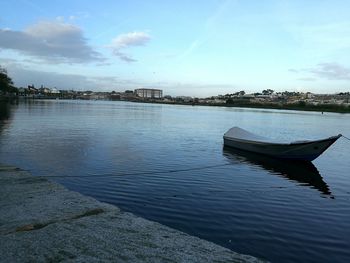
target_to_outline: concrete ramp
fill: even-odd
[[[210,242],[186,234],[162,225],[122,211],[115,206],[103,203],[96,200],[68,190],[58,184],[43,178],[33,176],[28,172],[9,166],[0,165],[0,262],[262,262],[251,256],[239,254]]]

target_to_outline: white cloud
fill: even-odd
[[[204,97],[222,94],[230,93],[244,89],[244,88],[234,85],[229,85],[217,84],[207,85],[192,83],[177,83],[165,81],[160,81],[156,82],[143,79],[133,78],[125,78],[121,76],[103,76],[75,74],[62,73],[49,71],[37,70],[32,69],[29,60],[28,64],[24,63],[15,59],[11,59],[1,58],[2,66],[7,69],[9,75],[12,79],[16,87],[27,87],[27,85],[33,84],[37,87],[43,85],[50,88],[55,87],[58,89],[89,90],[98,91],[116,91],[133,90],[138,87],[151,88],[158,88],[163,90],[164,94],[168,94],[174,96],[180,95]]]
[[[329,62],[327,63],[320,63],[315,66],[311,68],[297,69],[289,69],[288,71],[293,73],[300,74],[311,74],[315,77],[317,77],[330,80],[350,80],[350,68],[348,68],[344,66],[337,63],[333,63]],[[303,78],[299,78],[299,80],[303,80],[312,81],[316,79],[312,77],[311,77],[301,77]]]
[[[100,54],[87,44],[87,40],[84,38],[82,30],[77,26],[57,20],[55,21],[42,21],[29,27],[23,31],[6,30],[0,29],[0,48],[15,50],[27,55],[49,61],[53,61],[61,63],[79,63],[97,61],[103,60]]]
[[[320,63],[315,66],[311,68],[297,69],[290,69],[287,71],[300,75],[308,75],[297,79],[300,80],[308,81],[312,81],[316,80],[316,77],[323,79],[332,80],[350,80],[350,68],[348,68],[344,66],[334,62],[329,62],[325,63]],[[307,76],[311,74],[313,76]]]
[[[319,77],[324,78],[331,80],[350,80],[350,69],[343,66],[337,63],[320,63],[314,68],[308,69],[309,72]]]
[[[137,79],[133,79],[123,78],[116,76],[87,75],[83,75],[78,73],[63,73],[50,71],[36,70],[30,67],[31,61],[27,64],[15,59],[0,58],[1,60],[1,66],[7,69],[9,75],[12,79],[16,87],[27,87],[27,85],[33,84],[37,87],[43,85],[49,87],[55,87],[58,89],[69,90],[67,89],[80,90],[109,91],[115,90],[116,91],[123,91],[129,89],[134,89],[137,87],[145,84],[145,82]]]
[[[148,42],[149,42],[151,38],[150,35],[144,32],[129,32],[131,33],[122,34],[118,36],[112,40],[112,44],[109,46],[112,50],[114,55],[116,55],[120,59],[127,62],[135,62],[136,60],[131,57],[132,56],[125,54],[123,50],[127,49],[134,46],[143,46]]]
[[[132,46],[138,46],[145,45],[150,39],[150,35],[144,32],[130,32],[132,33],[122,34],[120,35],[114,39],[113,39],[112,43],[114,48],[118,49],[125,48]]]

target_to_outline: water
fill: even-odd
[[[313,139],[327,137],[341,133],[350,137],[350,115],[325,113],[230,108],[163,105],[120,102],[78,101],[33,101],[12,106],[11,113],[7,110],[0,125],[0,162],[15,165],[29,170],[36,176],[50,176],[70,189],[92,196],[102,201],[114,204],[125,210],[219,244],[238,252],[252,255],[275,262],[350,262],[350,182],[349,171],[350,142],[342,138],[310,165],[297,165],[230,151],[222,148],[222,134],[232,126],[238,126],[268,137],[293,139]]]

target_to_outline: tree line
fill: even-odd
[[[6,69],[0,66],[0,94],[15,93],[18,91],[16,87],[15,87],[13,82],[11,78],[9,77]]]

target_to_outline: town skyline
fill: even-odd
[[[166,90],[169,95],[203,97],[230,93],[244,90],[248,93],[260,92],[265,89],[271,89],[279,92],[292,91],[331,94],[349,91],[350,69],[350,41],[348,37],[350,29],[350,20],[347,13],[350,5],[347,1],[320,2],[316,1],[265,1],[261,3],[242,1],[213,1],[204,2],[186,2],[166,3],[158,1],[147,2],[131,1],[127,3],[108,1],[98,4],[93,2],[77,1],[73,3],[66,1],[56,3],[41,1],[2,2],[3,13],[0,22],[0,64],[6,69],[16,85],[25,87],[29,83],[39,86],[43,83],[48,86],[64,89],[103,91],[117,91],[140,88],[152,88]]]

